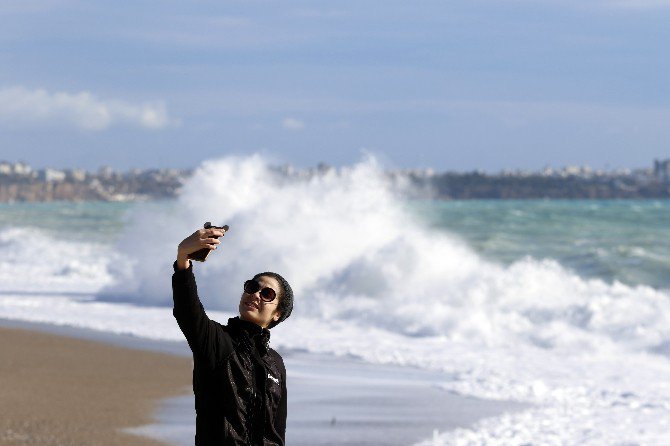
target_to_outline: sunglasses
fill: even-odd
[[[244,292],[248,294],[253,294],[260,291],[260,295],[261,299],[265,302],[272,302],[276,297],[276,293],[273,289],[268,287],[262,288],[258,282],[254,280],[247,280],[244,284]]]

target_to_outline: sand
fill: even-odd
[[[0,445],[192,445],[195,427],[191,381],[192,362],[186,342],[163,342],[68,327],[0,320],[0,360]],[[289,395],[287,429],[287,444],[291,446],[375,446],[379,445],[406,446],[431,437],[434,428],[441,431],[470,426],[479,419],[526,409],[527,405],[513,402],[481,400],[440,390],[439,385],[445,378],[441,373],[406,367],[365,363],[356,359],[300,352],[281,351],[287,367]]]
[[[138,426],[153,422],[152,414],[161,399],[191,392],[191,378],[192,364],[189,358],[146,351],[127,349],[96,342],[19,329],[0,328],[0,445],[112,445],[139,446],[164,444],[157,441],[123,432],[123,428]]]

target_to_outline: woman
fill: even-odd
[[[174,304],[173,313],[192,351],[194,361],[193,380],[196,414],[196,445],[283,446],[285,442],[285,431],[287,411],[286,372],[281,356],[269,347],[270,329],[290,316],[293,305],[293,293],[287,281],[277,273],[269,272],[260,273],[245,282],[239,304],[239,317],[231,318],[225,326],[208,318],[199,299],[193,268],[189,255],[203,248],[216,249],[225,231],[221,228],[198,229],[179,244],[172,280]]]

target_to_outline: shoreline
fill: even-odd
[[[186,394],[190,387],[191,361],[185,358],[169,354],[125,348],[98,341],[80,339],[70,336],[16,327],[9,328],[0,323],[0,347],[3,359],[0,369],[0,445],[102,445],[155,446],[167,444],[156,440],[128,433],[126,429],[151,423],[160,400]]]
[[[192,361],[186,343],[153,340],[74,327],[0,319],[0,345],[5,357],[12,358],[0,370],[0,446],[82,444],[144,446],[192,446],[195,426],[191,381]],[[351,446],[375,445],[406,446],[426,440],[435,429],[442,432],[471,426],[482,419],[527,409],[529,405],[519,402],[483,400],[442,390],[438,386],[445,378],[441,373],[408,367],[372,364],[350,357],[338,357],[298,351],[280,351],[286,363],[289,392],[289,416],[287,422],[287,445],[296,446],[334,445]],[[6,419],[5,414],[15,406],[24,408]],[[43,393],[59,395],[61,399],[43,397]],[[8,389],[16,389],[10,398],[6,397]]]

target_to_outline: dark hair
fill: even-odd
[[[281,288],[277,309],[280,313],[280,318],[276,321],[272,321],[268,326],[268,328],[272,328],[280,323],[290,316],[293,308],[293,292],[291,287],[287,281],[279,274],[272,272],[257,273],[253,278],[253,280],[257,280],[262,276],[272,277],[278,281],[282,289]]]

